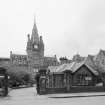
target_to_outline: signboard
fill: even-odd
[[[85,77],[85,80],[92,80],[92,77]]]
[[[4,75],[0,75],[0,78],[4,78],[5,76]]]
[[[34,73],[38,72],[38,70],[39,69],[35,68],[33,69]]]

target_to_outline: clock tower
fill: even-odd
[[[38,33],[37,27],[35,21],[34,23],[31,36],[28,34],[28,39],[26,51],[27,52],[28,62],[30,69],[34,69],[34,70],[39,68],[42,63],[42,61],[44,57],[44,45],[43,41],[42,36],[39,36]]]

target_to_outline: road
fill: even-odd
[[[95,96],[96,95],[104,95],[105,93],[95,93],[94,92],[94,96],[91,97],[72,97],[70,96],[82,95],[92,95],[93,93],[77,93],[69,94],[71,93],[67,94],[58,94],[42,95],[40,96],[36,94],[36,90],[35,87],[30,87],[32,88],[15,89],[10,91],[9,96],[4,98],[0,98],[0,105],[60,105],[58,104],[63,105],[105,105],[105,96]],[[71,97],[67,98],[50,98],[55,96],[58,97],[69,96]]]

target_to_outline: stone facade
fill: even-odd
[[[10,64],[10,59],[8,58],[0,58],[0,67],[8,67]]]
[[[59,61],[60,59],[60,64],[71,63],[73,61],[66,58],[68,57],[60,57]]]
[[[80,63],[84,61],[85,62],[95,70],[101,71],[99,72],[101,73],[105,73],[105,50],[102,50],[102,49],[95,55],[88,55],[87,57],[83,57],[78,54],[74,55],[72,59],[70,59],[63,57],[60,58],[60,63],[61,65],[64,64],[75,62]]]
[[[98,71],[96,71],[85,62],[84,61],[80,63],[74,62],[67,64],[68,63],[64,64],[63,64],[59,66],[57,67],[59,68],[55,68],[56,70],[50,68],[48,69],[40,70],[38,74],[40,79],[39,80],[39,89],[38,93],[41,94],[57,93],[68,92],[74,92],[72,91],[76,92],[75,89],[79,92],[85,91],[89,92],[87,91],[104,91],[104,82],[102,78],[100,82],[99,80],[99,76],[100,76]],[[97,87],[99,87],[98,84],[100,84],[101,83],[100,89]]]
[[[84,57],[83,57],[78,54],[77,54],[73,56],[72,61],[75,62],[80,62],[84,60],[86,58]]]
[[[11,50],[10,55],[10,66],[11,70],[19,70],[17,71],[21,70],[26,71],[32,74],[32,75],[36,73],[34,72],[37,72],[39,68],[44,67],[46,68],[47,67],[50,65],[50,66],[54,65],[54,66],[58,64],[57,58],[56,56],[52,57],[45,57],[44,54],[44,44],[42,36],[39,36],[37,28],[35,21],[33,26],[32,33],[30,36],[29,34],[27,35],[28,39],[26,49],[26,55],[16,54],[14,54]]]

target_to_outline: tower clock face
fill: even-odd
[[[38,45],[34,45],[34,48],[37,49],[38,49]]]

